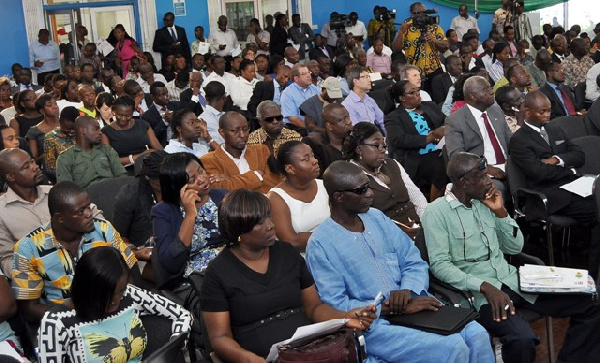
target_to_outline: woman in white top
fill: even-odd
[[[297,141],[288,141],[279,148],[277,162],[281,172],[285,175],[285,179],[276,187],[271,189],[267,196],[270,201],[272,212],[272,218],[278,239],[287,242],[304,252],[308,240],[312,232],[317,227],[329,216],[329,204],[328,195],[321,180],[317,180],[320,170],[311,148],[307,145]]]

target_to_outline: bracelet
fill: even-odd
[[[129,156],[129,160],[131,164],[134,164],[135,160],[134,162],[133,156],[131,153]]]

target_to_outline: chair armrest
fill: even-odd
[[[527,221],[538,220],[542,221],[545,223],[548,217],[548,199],[545,194],[535,190],[527,188],[518,188],[513,194],[515,209],[517,216],[524,217]]]
[[[505,255],[506,258],[509,263],[510,264],[516,267],[517,267],[521,266],[525,264],[540,265],[542,266],[546,264],[539,258],[525,253],[517,253],[519,254],[511,255]]]
[[[462,305],[466,302],[469,306],[468,307],[474,309],[474,299],[473,295],[470,291],[460,290],[455,288],[449,284],[446,283],[439,280],[430,274],[429,292],[437,298],[445,302],[457,307]]]

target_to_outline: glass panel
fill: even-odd
[[[78,4],[88,2],[105,2],[116,1],[114,0],[44,0],[44,5],[48,5],[69,4]]]
[[[225,4],[226,14],[228,21],[228,27],[234,30],[237,36],[239,41],[246,41],[249,32],[248,28],[250,20],[255,17],[254,1],[246,1],[244,2],[230,2]]]
[[[287,0],[262,0],[261,5],[262,3],[262,15],[261,24],[263,28],[267,26],[266,25],[264,19],[267,14],[284,13],[288,14],[288,17],[290,17],[290,25],[291,23],[291,18],[287,10],[288,5]]]
[[[47,17],[49,26],[49,30],[53,40],[59,44],[61,55],[61,66],[63,67],[68,64],[76,64],[78,57],[78,51],[77,47],[73,47],[71,39],[74,35],[73,28],[74,21],[73,20],[73,15],[71,11],[64,11],[60,12],[47,13]]]
[[[133,20],[133,6],[117,6],[115,7],[110,7],[94,8],[90,9],[93,27],[92,31],[93,35],[96,40],[102,37],[107,38],[114,26],[121,23],[129,35],[135,38],[135,23]]]

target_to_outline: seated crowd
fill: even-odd
[[[156,31],[152,49],[161,54],[161,70],[119,23],[107,38],[115,50],[104,57],[93,43],[78,42],[81,56],[75,65],[36,60],[28,68],[14,63],[11,77],[0,78],[0,342],[8,342],[17,355],[44,362],[139,361],[160,347],[153,336],[164,329],[167,338],[188,333],[200,353],[228,361],[264,362],[272,344],[289,338],[298,327],[332,319],[345,319],[346,327],[363,331],[368,361],[494,362],[490,336],[499,337],[505,362],[534,362],[539,339],[519,309],[571,319],[558,358],[563,361],[594,361],[600,354],[600,302],[583,295],[539,295],[520,292],[517,271],[503,256],[522,253],[529,222],[517,223],[509,167],[520,171],[528,188],[545,195],[546,213],[564,216],[589,229],[588,272],[597,281],[600,270],[600,224],[594,196],[582,197],[559,187],[578,178],[587,158],[597,157],[583,149],[562,120],[600,141],[600,22],[592,39],[579,28],[544,27],[544,34],[533,35],[521,0],[514,15],[509,0],[503,0],[488,38],[480,41],[479,26],[463,3],[448,32],[436,23],[417,27],[413,21],[429,13],[420,1],[409,5],[411,16],[397,30],[384,17],[390,11],[377,5],[367,26],[352,12],[343,35],[327,22],[317,34],[294,13],[291,27],[284,12],[266,16],[264,30],[259,19],[251,19],[245,46],[222,14],[216,31],[205,38],[203,26],[196,27],[192,45],[172,13],[164,14],[164,27]],[[391,324],[389,316],[439,310],[443,304],[429,291],[429,274],[457,289],[471,292],[478,317],[455,334],[443,335]],[[54,44],[44,28],[29,52]],[[426,257],[414,242],[425,239]],[[373,303],[378,291],[384,294],[383,304]],[[84,40],[84,26],[75,28]]]

